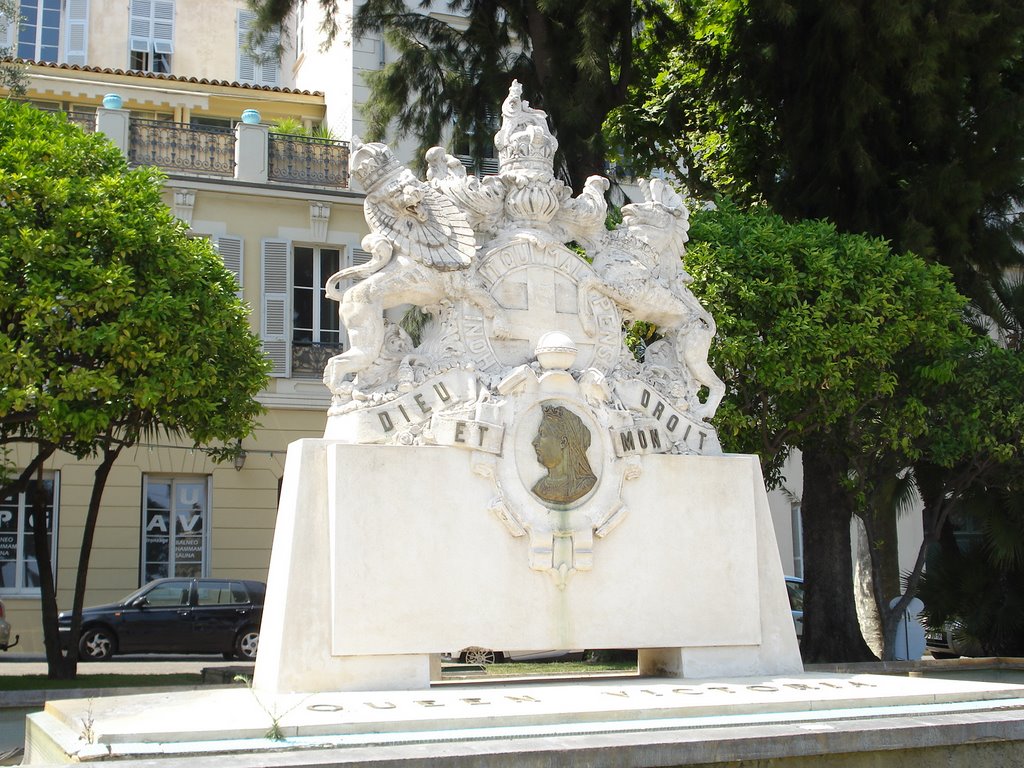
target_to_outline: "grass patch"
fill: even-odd
[[[486,676],[491,677],[526,676],[558,676],[588,674],[619,673],[634,673],[638,670],[636,660],[627,661],[598,662],[572,661],[496,663],[484,666]]]
[[[42,675],[0,676],[0,691],[15,691],[71,689],[157,687],[186,686],[197,686],[202,684],[202,675],[197,673],[175,673],[173,674],[149,674],[143,675],[121,674],[96,674],[80,675],[75,680],[54,680]]]

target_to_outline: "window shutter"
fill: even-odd
[[[131,0],[130,13],[130,47],[132,51],[143,52],[149,52],[151,47],[152,27],[152,0]]]
[[[174,0],[131,0],[130,11],[130,47],[131,51],[167,54],[173,53],[174,24],[175,7]]]
[[[66,19],[65,62],[68,64],[84,66],[87,62],[88,1],[89,0],[68,0]]]
[[[237,41],[238,81],[274,86],[279,84],[280,76],[280,68],[277,48],[280,38],[279,31],[268,33],[256,55],[247,48],[248,36],[256,17],[251,11],[239,10],[237,14],[238,37]]]
[[[279,55],[277,49],[280,38],[278,31],[267,35],[261,50],[261,82],[266,85],[275,86],[279,84]]]
[[[233,273],[240,289],[237,294],[241,299],[243,283],[243,238],[225,235],[216,238],[215,242],[219,253],[226,268]]]
[[[288,286],[290,242],[282,240],[265,239],[261,245],[262,302],[261,333],[265,353],[274,366],[270,375],[276,377],[290,377],[289,308]]]
[[[152,34],[153,48],[155,53],[173,54],[174,22],[175,6],[173,0],[153,0],[153,17]]]
[[[372,257],[371,253],[359,248],[353,248],[351,251],[351,266],[359,266],[368,263]],[[360,281],[364,278],[354,278],[351,282],[355,283]]]
[[[481,160],[480,165],[481,175],[495,175],[499,173],[499,162],[497,158],[485,158]]]
[[[237,47],[238,69],[237,79],[241,82],[256,82],[256,61],[249,51],[246,44],[252,21],[255,17],[253,13],[240,9],[237,14]]]

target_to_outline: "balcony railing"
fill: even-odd
[[[52,114],[62,115],[68,122],[77,125],[84,133],[93,133],[96,129],[96,117],[94,113],[74,112],[65,112],[61,110],[46,108],[40,108],[40,111]]]
[[[234,176],[234,150],[235,136],[232,130],[225,128],[191,126],[185,123],[145,120],[132,118],[129,127],[129,161],[134,165],[154,165],[166,169],[227,176]]]
[[[234,128],[195,125],[169,121],[134,118],[124,109],[100,108],[95,119],[95,130],[101,131],[123,151],[133,166],[152,165],[171,172],[232,178],[249,183],[285,183],[321,187],[348,188],[349,143],[341,141],[293,135],[270,133],[266,125],[240,123]]]
[[[91,133],[95,132],[96,126],[96,117],[94,113],[72,112],[65,114],[68,122],[75,124],[85,133]]]
[[[269,155],[268,176],[271,181],[304,183],[327,186],[348,187],[349,146],[347,142],[293,135],[269,133]]]
[[[297,378],[321,378],[328,360],[333,356],[340,354],[345,351],[345,344],[309,343],[293,342],[292,347],[292,377]]]

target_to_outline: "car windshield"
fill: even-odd
[[[145,597],[148,605],[187,605],[191,582],[187,580],[174,580],[155,585],[151,582],[123,598],[122,603],[127,605],[141,597]]]
[[[149,585],[147,584],[126,596],[119,601],[127,605],[145,593],[148,589]]]

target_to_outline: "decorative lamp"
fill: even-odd
[[[247,455],[246,451],[242,449],[241,440],[239,440],[237,444],[238,451],[234,457],[233,464],[236,471],[241,471],[245,466]]]

